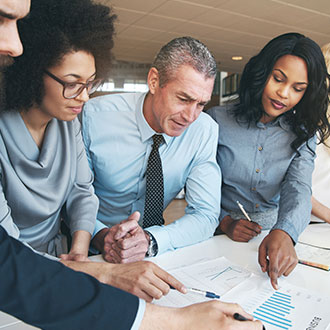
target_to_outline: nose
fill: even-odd
[[[2,44],[1,51],[12,57],[16,57],[21,55],[23,52],[23,46],[22,44],[19,36],[17,27],[16,22],[9,22],[8,25],[9,25],[7,30],[5,34],[0,39],[4,38],[1,44]]]
[[[289,94],[290,86],[285,85],[281,85],[283,86],[280,86],[277,92],[278,95],[282,98],[288,98]]]
[[[89,99],[89,95],[87,91],[87,90],[86,86],[79,95],[77,95],[76,99],[83,102],[87,102]]]
[[[185,122],[190,123],[194,122],[198,116],[199,113],[197,108],[195,104],[191,104],[193,105],[187,106],[187,108],[183,111],[182,115],[182,119],[183,118]]]

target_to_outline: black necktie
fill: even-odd
[[[164,141],[163,136],[155,134],[152,138],[153,138],[153,146],[148,160],[146,172],[146,191],[144,212],[143,225],[143,229],[154,225],[160,225],[164,224],[163,214],[164,200],[163,173],[161,159],[159,153],[159,147]]]

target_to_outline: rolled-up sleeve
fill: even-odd
[[[314,164],[316,143],[316,137],[314,137],[309,140],[307,144],[305,143],[298,149],[299,153],[294,157],[288,169],[281,187],[278,220],[272,229],[280,229],[288,233],[295,242],[297,242],[298,237],[308,224],[310,220],[311,210],[311,199],[312,189],[311,191],[312,173],[314,168]]]

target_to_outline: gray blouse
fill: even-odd
[[[40,252],[52,253],[54,242],[59,233],[61,217],[65,219],[72,233],[78,230],[84,230],[93,233],[98,206],[98,201],[92,186],[93,177],[88,165],[82,140],[79,121],[64,122],[53,118],[47,126],[42,147],[39,149],[29,132],[23,120],[18,112],[8,112],[0,114],[0,223],[10,235],[27,243]]]

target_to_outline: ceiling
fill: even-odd
[[[197,38],[207,45],[217,59],[219,71],[241,72],[248,59],[255,54],[272,38],[280,34],[288,32],[300,32],[313,39],[321,46],[326,43],[330,42],[330,0],[186,0],[95,0],[104,4],[112,6],[118,17],[116,25],[116,33],[114,53],[117,60],[129,61],[143,63],[151,63],[155,55],[163,45],[175,37],[188,35]],[[230,57],[239,55],[244,56],[242,61],[233,61]]]

